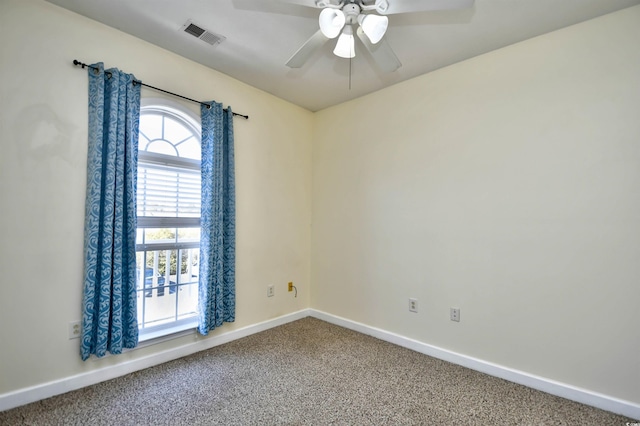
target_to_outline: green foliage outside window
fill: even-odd
[[[147,231],[146,236],[147,241],[167,241],[176,242],[176,237],[175,228],[165,228],[152,231]],[[167,251],[161,249],[158,253],[158,273],[162,276],[166,276],[166,255]],[[169,262],[170,266],[170,275],[177,275],[177,264],[178,250],[171,250]],[[180,229],[180,239],[186,239],[192,237],[198,238],[198,229]],[[183,250],[181,264],[180,273],[184,274],[188,272],[188,257],[187,250]],[[154,256],[147,256],[147,267],[154,268]],[[198,255],[196,252],[192,257],[192,262],[193,266],[198,265]]]

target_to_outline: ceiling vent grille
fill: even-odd
[[[190,20],[189,20],[182,26],[181,30],[213,46],[217,45],[224,41],[226,37],[212,32],[205,29],[195,24]]]

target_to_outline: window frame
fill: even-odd
[[[200,117],[193,111],[181,104],[164,98],[141,98],[140,118],[145,114],[159,114],[179,122],[189,129],[201,145],[201,130]],[[143,307],[142,318],[138,318],[139,328],[139,343],[172,335],[197,328],[198,322],[198,313],[190,317],[150,326],[144,326],[144,309]],[[164,154],[142,151],[138,148],[138,164],[143,164],[174,167],[201,172],[201,160],[192,159]],[[136,232],[150,228],[200,228],[200,217],[188,218],[138,216],[137,221]],[[176,239],[175,243],[136,243],[136,252],[150,252],[155,251],[159,253],[166,250],[182,250],[199,248],[199,242],[180,243]],[[142,303],[146,304],[144,277],[143,279],[142,290],[138,290],[142,296]],[[176,301],[179,294],[180,285],[179,282],[176,286]],[[137,269],[145,270],[147,266],[146,265],[137,265]],[[164,284],[165,290],[169,289],[171,282]],[[176,274],[180,274],[179,265]],[[174,315],[178,314],[177,310]]]

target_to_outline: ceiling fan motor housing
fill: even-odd
[[[357,18],[360,13],[361,9],[357,4],[353,3],[349,3],[344,5],[342,10],[345,15],[347,24],[356,24],[357,22]]]

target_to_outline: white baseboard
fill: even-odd
[[[619,399],[541,377],[450,351],[393,333],[323,312],[311,309],[309,313],[312,317],[386,341],[430,356],[519,384],[557,396],[635,419],[640,419],[640,405],[632,402]]]
[[[309,316],[309,310],[305,309],[300,311],[224,333],[213,337],[207,338],[175,348],[156,353],[151,355],[99,369],[7,393],[0,395],[0,412],[16,407],[112,379],[173,360],[272,328]],[[148,346],[147,342],[141,346]]]
[[[632,402],[619,399],[541,377],[450,351],[393,333],[313,309],[307,309],[235,330],[141,358],[35,386],[0,395],[0,411],[6,410],[105,381],[189,355],[309,316],[349,329],[440,359],[535,389],[554,395],[635,419],[640,419],[640,405]]]

